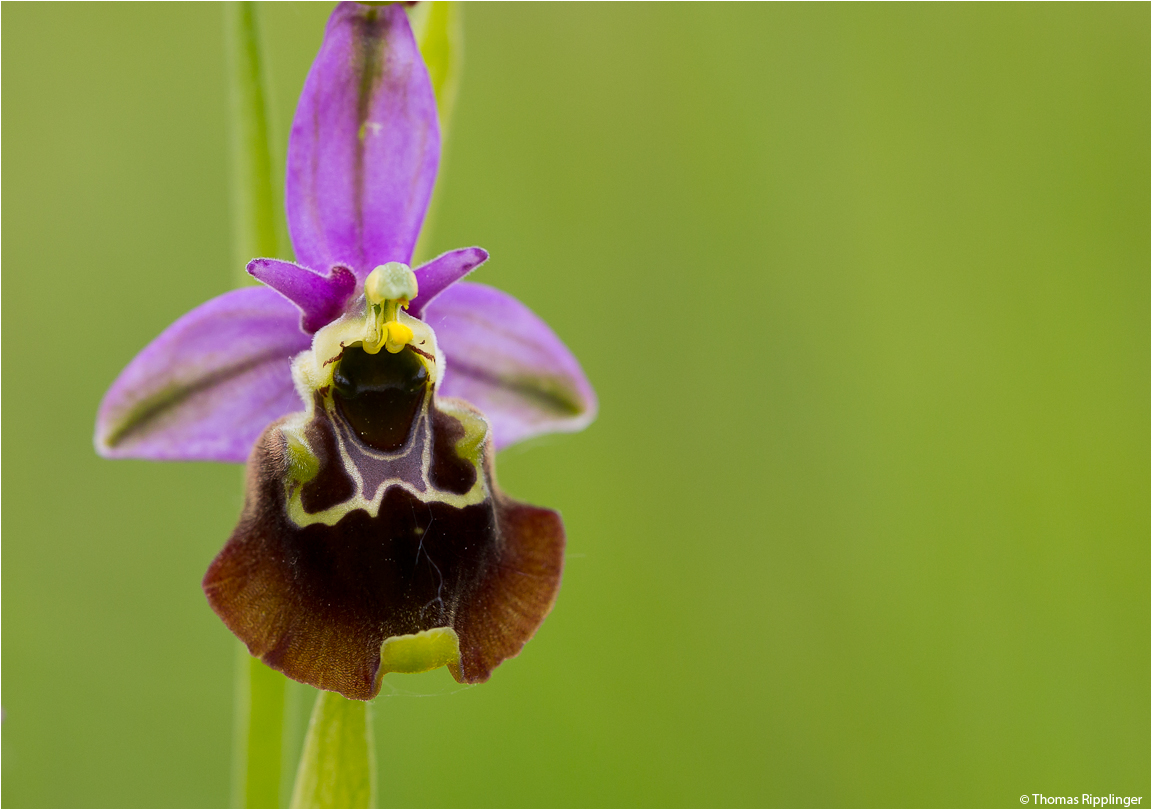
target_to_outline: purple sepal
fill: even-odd
[[[296,307],[272,289],[254,287],[228,292],[187,313],[164,331],[127,365],[104,397],[98,413],[95,441],[97,452],[107,457],[128,457],[161,460],[203,460],[243,462],[267,424],[302,407],[290,374],[292,356],[309,347],[311,339],[299,329],[299,313]]]
[[[477,247],[459,249],[445,253],[415,269],[419,292],[417,298],[412,302],[409,312],[415,317],[420,317],[426,306],[451,285],[455,283],[487,260],[489,255],[484,249]]]
[[[355,274],[347,267],[340,265],[332,266],[327,276],[293,263],[278,259],[253,259],[247,266],[247,272],[260,281],[278,292],[298,307],[301,312],[301,328],[310,335],[341,315],[349,298],[354,295],[358,286]]]
[[[435,98],[429,77],[401,5],[377,6],[341,3],[330,16],[321,48],[307,77],[295,114],[289,142],[286,181],[286,213],[297,260],[306,267],[350,266],[361,281],[377,266],[392,260],[408,264],[429,202],[439,160],[440,136]]]
[[[462,282],[445,289],[425,310],[423,318],[434,330],[446,360],[445,376],[438,390],[441,396],[464,398],[481,410],[491,425],[497,450],[541,433],[578,431],[595,419],[597,399],[576,358],[544,322],[514,297],[486,285]]]

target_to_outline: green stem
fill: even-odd
[[[462,4],[453,0],[435,0],[407,6],[406,10],[417,43],[427,67],[437,101],[442,145],[447,143],[451,118],[459,88],[463,53],[463,39]],[[412,257],[418,262],[429,258],[430,239],[439,206],[439,193],[435,190]],[[447,161],[447,151],[442,149],[441,177]]]
[[[254,257],[274,257],[278,255],[278,209],[268,123],[266,79],[258,26],[256,4],[252,2],[230,2],[225,5],[225,14],[231,95],[232,200],[236,226],[234,234],[234,260],[245,285],[251,281],[242,268]]]
[[[348,700],[336,693],[321,691],[318,695],[309,725],[291,802],[292,808],[367,808],[375,806],[376,793],[374,740],[367,702]]]
[[[267,808],[280,806],[280,783],[286,678],[250,655],[244,645],[238,645],[239,656],[236,682],[233,765],[233,805],[242,808]]]
[[[235,220],[234,247],[237,285],[251,283],[243,268],[251,258],[281,256],[277,198],[270,140],[266,73],[263,65],[256,6],[251,2],[230,2],[224,5],[231,94],[232,203]],[[375,761],[372,728],[367,704],[320,691],[313,711],[292,795],[292,807],[363,808],[375,806]],[[233,799],[237,807],[278,807],[285,710],[285,679],[242,650],[237,679]],[[458,5],[441,2],[423,5],[413,13],[422,53],[430,68],[445,135],[459,80],[461,29]]]
[[[225,4],[225,27],[231,104],[230,131],[232,165],[231,188],[234,222],[234,279],[239,287],[251,282],[243,268],[251,258],[278,255],[277,209],[269,136],[265,73],[262,61],[256,9],[252,2],[232,2]],[[278,807],[279,801],[285,698],[285,678],[256,660],[241,646],[237,670],[234,739],[233,803],[239,807]]]

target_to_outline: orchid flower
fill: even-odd
[[[106,394],[97,419],[96,449],[107,457],[247,462],[246,500],[239,523],[203,581],[210,605],[253,654],[291,678],[362,701],[376,695],[386,671],[419,671],[445,665],[459,682],[484,682],[499,662],[518,653],[549,612],[559,587],[565,540],[558,513],[513,501],[496,486],[493,452],[534,435],[582,429],[595,416],[596,398],[576,359],[544,322],[509,294],[460,279],[489,258],[480,247],[457,249],[410,270],[413,250],[431,195],[441,152],[436,97],[403,8],[342,3],[334,10],[297,107],[289,142],[285,190],[286,212],[296,262],[258,257],[246,269],[265,286],[230,291],[183,315],[130,362]]]

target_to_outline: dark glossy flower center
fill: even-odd
[[[364,443],[382,452],[396,452],[407,442],[430,379],[427,369],[419,356],[409,348],[396,353],[384,352],[369,354],[359,346],[345,348],[333,372],[334,398],[340,413]]]

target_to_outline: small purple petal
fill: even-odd
[[[418,284],[418,294],[409,311],[415,317],[420,317],[426,306],[441,293],[487,260],[490,255],[480,247],[470,247],[447,252],[414,270]]]
[[[245,461],[256,439],[270,422],[302,407],[289,371],[292,357],[309,346],[310,338],[300,331],[297,308],[271,289],[256,287],[231,291],[204,304],[178,319],[131,361],[106,394],[98,413],[95,444],[101,456],[175,460]]]
[[[328,267],[336,263],[350,265],[362,281],[374,267],[389,261],[409,262],[429,201],[439,161],[440,137],[435,96],[402,5],[370,6],[341,2],[330,17],[321,48],[304,85],[290,135],[286,182],[286,210],[297,261],[308,267]]]
[[[247,266],[247,271],[254,277],[278,292],[298,307],[301,312],[301,328],[311,335],[341,315],[348,300],[356,291],[358,284],[354,273],[348,268],[341,265],[332,266],[327,277],[294,263],[271,259],[253,259]]]
[[[463,399],[480,408],[492,427],[495,446],[500,449],[527,438],[550,432],[570,432],[582,429],[594,419],[598,401],[579,364],[571,352],[539,317],[510,295],[485,285],[463,282],[446,289],[427,308],[423,319],[433,328],[446,359],[446,373],[438,394]]]

